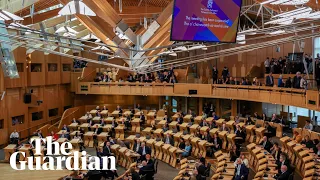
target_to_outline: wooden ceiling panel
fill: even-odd
[[[40,0],[34,4],[34,12],[37,12],[53,6],[60,4],[59,0]],[[17,15],[23,17],[29,15],[30,15],[30,6],[29,6],[17,12],[14,13]]]

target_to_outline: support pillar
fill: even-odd
[[[198,113],[197,114],[201,115],[203,108],[203,98],[199,98],[198,104],[199,110],[198,108]]]
[[[237,116],[237,112],[238,110],[237,107],[238,109],[237,104],[237,100],[232,100],[231,105],[231,116]]]
[[[220,103],[220,99],[216,99],[216,107],[215,111],[217,112],[215,112],[217,116],[221,116],[221,112]]]

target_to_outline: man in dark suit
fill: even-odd
[[[289,173],[288,169],[286,165],[282,165],[281,168],[281,172],[277,177],[276,179],[279,180],[288,180],[290,175],[290,171]]]
[[[65,123],[62,129],[62,130],[66,130],[69,134],[70,130]]]
[[[79,126],[81,124],[79,120],[76,120],[74,117],[71,123],[77,123]]]
[[[167,133],[165,138],[164,139],[165,144],[169,144],[173,146],[174,145],[174,141],[172,137],[171,137],[169,133]]]
[[[219,135],[215,134],[213,136],[212,142],[214,146],[212,146],[212,148],[213,152],[215,152],[221,149],[222,147],[222,140],[217,136]]]
[[[233,179],[238,180],[247,180],[248,178],[249,170],[243,162],[242,164],[242,161],[239,157],[237,160],[237,165],[235,169],[235,178]]]
[[[147,180],[148,179],[153,179],[154,171],[152,166],[148,165],[146,161],[142,161],[142,166],[139,171],[139,175],[141,176],[145,176]]]
[[[104,156],[108,156],[112,155],[111,150],[110,142],[106,142],[106,146],[104,146],[103,150],[103,154]]]
[[[141,144],[140,139],[137,139],[134,144],[133,149],[133,151],[138,152],[140,148]]]
[[[267,136],[264,136],[262,142],[260,144],[263,148],[269,152],[270,152],[270,149],[272,146],[271,142],[268,140]]]
[[[293,88],[300,88],[300,84],[301,78],[302,80],[301,73],[299,72],[297,72],[295,77],[293,79]]]
[[[204,159],[200,159],[200,163],[198,167],[197,168],[198,174],[202,176],[203,176],[207,175],[205,173],[207,169],[205,165],[205,160]]]
[[[276,164],[278,165],[277,168],[280,175],[281,171],[281,168],[284,164],[286,167],[286,169],[289,173],[290,175],[291,172],[289,159],[288,161],[286,154],[282,153],[280,156],[279,162]]]
[[[272,149],[272,153],[271,153],[275,159],[278,164],[280,160],[281,151],[277,142],[275,142]]]
[[[145,146],[145,143],[143,142],[142,141],[141,146],[139,149],[138,154],[140,154],[140,160],[142,161],[146,159],[146,157],[145,159],[146,154],[151,154],[151,149],[149,147]]]
[[[102,132],[102,128],[101,128],[97,125],[96,125],[94,130],[94,134],[97,135],[98,135]]]
[[[206,141],[211,143],[212,141],[212,139],[210,135],[206,130],[201,138],[202,140],[206,140]]]
[[[268,76],[266,78],[266,86],[270,86],[273,87],[274,85],[274,79],[271,72],[270,72]]]

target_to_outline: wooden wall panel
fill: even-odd
[[[45,60],[44,54],[43,52],[35,51],[31,54],[31,65],[29,65],[30,67],[28,71],[28,86],[40,86],[45,85],[45,77],[46,73],[45,72],[45,63],[44,58]],[[41,64],[41,72],[32,72],[34,71],[32,68],[32,63]]]
[[[60,56],[52,54],[49,54],[44,56],[45,58],[45,65],[46,79],[46,83],[47,85],[56,84],[60,84],[61,82],[60,76],[61,76],[61,68]],[[51,68],[50,69],[49,64],[53,64],[57,66],[55,68]],[[52,71],[52,69],[54,69],[57,71]]]
[[[27,76],[28,68],[27,70],[28,61],[26,61],[26,49],[21,47],[19,47],[13,51],[14,56],[17,64],[21,64],[22,66],[20,70],[19,75],[20,78],[15,79],[5,78],[5,87],[8,88],[25,87],[27,84]]]

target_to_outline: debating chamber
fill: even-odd
[[[315,180],[320,178],[320,128],[317,123],[320,112],[320,4],[317,0],[0,0],[0,180],[216,180]]]

